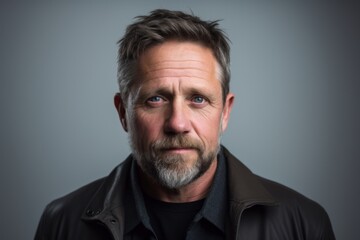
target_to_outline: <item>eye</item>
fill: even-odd
[[[198,95],[195,96],[191,99],[194,104],[202,104],[206,103],[206,98],[202,96]]]
[[[159,96],[152,96],[154,97],[150,97],[150,98],[146,100],[149,102],[155,102],[153,103],[157,102],[161,102],[159,101],[164,100]]]
[[[151,107],[157,107],[162,105],[163,103],[164,105],[165,99],[160,96],[153,96],[151,97],[146,100],[146,104]]]

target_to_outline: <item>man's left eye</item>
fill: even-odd
[[[201,96],[196,96],[192,98],[192,100],[193,102],[198,104],[203,103],[205,102],[205,98]]]

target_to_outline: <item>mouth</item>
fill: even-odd
[[[196,149],[191,147],[172,147],[168,148],[164,148],[160,150],[163,152],[169,153],[173,153],[180,154],[192,152],[197,150]]]

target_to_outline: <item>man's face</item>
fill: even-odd
[[[224,104],[222,97],[222,92],[218,65],[210,49],[193,42],[187,42],[169,41],[151,48],[144,52],[139,59],[137,79],[140,83],[133,88],[128,101],[123,109],[118,109],[125,119],[131,145],[135,159],[143,172],[165,187],[171,189],[177,189],[195,180],[205,172],[216,158],[219,148],[219,141],[221,133],[226,127],[234,96],[229,93]]]

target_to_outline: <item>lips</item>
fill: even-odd
[[[161,151],[165,151],[165,152],[169,151],[174,152],[179,152],[192,151],[196,150],[195,148],[191,147],[172,147],[168,148],[162,148]]]

